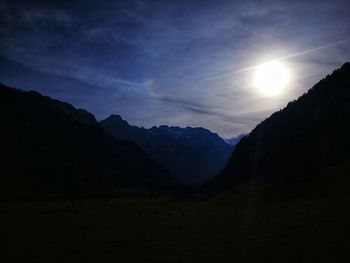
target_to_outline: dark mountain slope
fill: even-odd
[[[241,140],[237,145],[228,164],[223,171],[207,185],[216,192],[227,189],[240,182],[248,181],[251,177],[260,182],[291,183],[307,182],[311,180],[332,167],[345,167],[350,165],[350,63],[346,63],[340,69],[336,70],[318,83],[305,94],[295,101],[289,103],[286,108],[272,115],[261,123],[248,135]]]
[[[69,193],[92,192],[101,187],[155,189],[163,189],[178,185],[164,168],[149,158],[141,148],[132,142],[116,140],[105,132],[96,121],[93,115],[84,110],[76,109],[69,104],[45,97],[34,91],[24,92],[0,85],[0,108],[1,128],[0,132],[1,178],[1,184],[0,189],[2,194],[27,193],[65,194]]]
[[[232,151],[232,147],[226,143],[217,135],[204,128],[184,128],[164,126],[156,127],[149,129],[140,128],[130,125],[118,115],[112,115],[100,123],[105,129],[105,130],[118,139],[128,139],[133,141],[140,145],[153,159],[157,161],[170,171],[175,177],[185,183],[194,184],[198,184],[210,179],[224,167],[227,162]]]

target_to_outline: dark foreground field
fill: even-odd
[[[68,202],[61,202],[6,203],[1,205],[0,218],[0,262],[7,262],[294,262],[350,262],[350,225],[349,198],[308,198],[273,202],[241,201],[228,197],[211,201],[192,202],[186,201],[121,199],[113,201],[107,208],[100,200],[83,201],[78,211],[67,211]]]

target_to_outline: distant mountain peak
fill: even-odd
[[[195,184],[204,182],[209,179],[222,169],[226,163],[233,148],[216,134],[202,127],[189,127],[183,128],[176,126],[160,125],[148,129],[131,126],[118,115],[112,115],[100,123],[106,131],[116,138],[121,139],[127,139],[135,142],[141,146],[150,156],[161,164],[171,172],[173,176],[185,183]]]
[[[233,146],[237,144],[241,139],[247,135],[248,134],[239,134],[239,135],[229,138],[224,139],[226,143],[227,143]]]
[[[125,120],[120,116],[122,115],[112,114],[107,118],[105,120],[106,122],[113,123],[115,125],[117,124],[121,126],[128,127],[131,125]]]
[[[125,120],[120,116],[122,115],[112,114],[106,119],[117,121],[127,121]]]

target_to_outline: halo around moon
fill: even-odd
[[[256,67],[254,78],[254,85],[260,92],[266,96],[276,96],[282,93],[283,91],[288,85],[290,81],[290,73],[287,67],[282,63],[278,61],[272,61],[260,65]]]

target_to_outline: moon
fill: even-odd
[[[279,95],[283,92],[290,82],[290,73],[287,67],[282,63],[278,61],[272,61],[260,65],[256,67],[254,79],[254,86],[264,95],[270,97]]]

